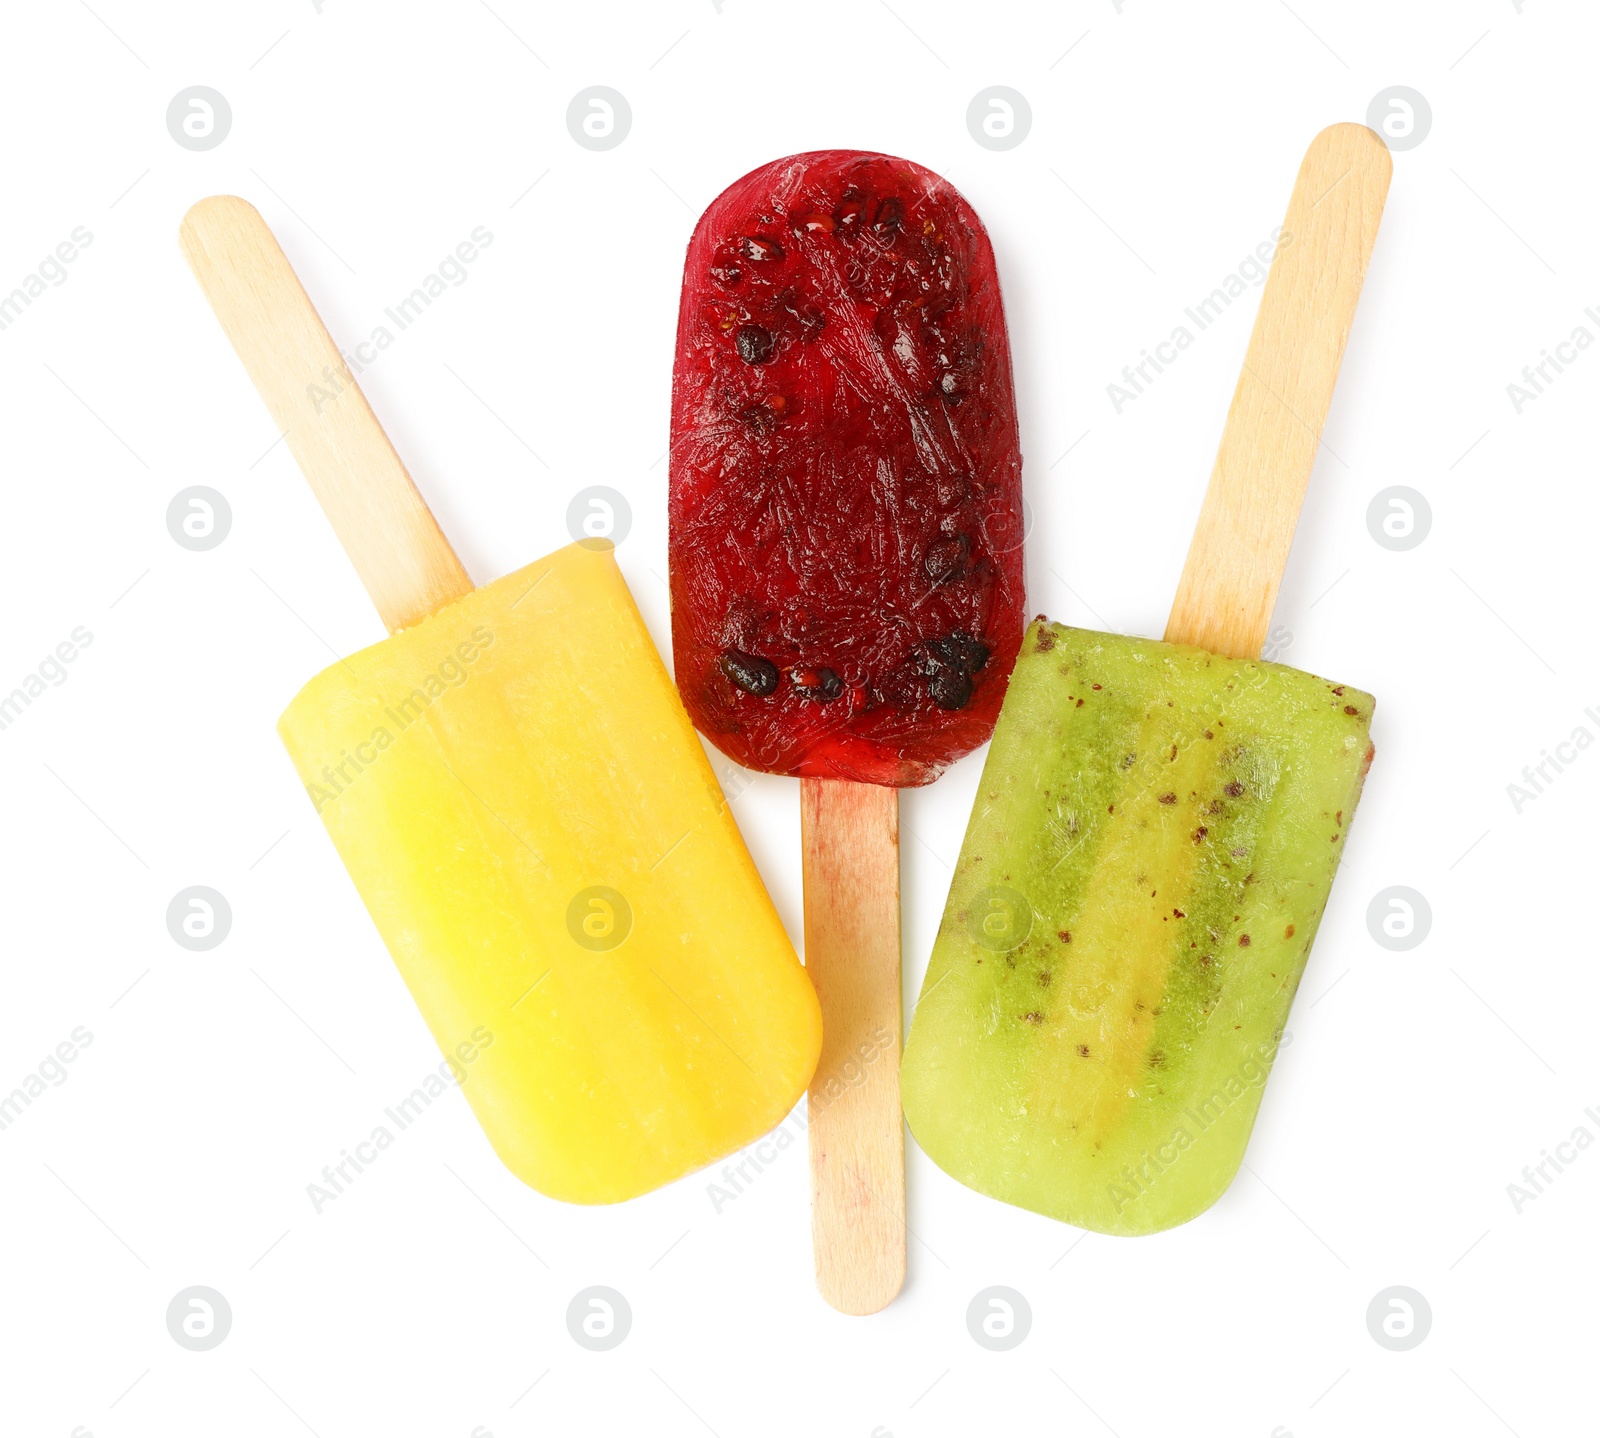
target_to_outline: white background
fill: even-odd
[[[1600,751],[1588,750],[1519,815],[1505,787],[1600,705],[1593,639],[1596,351],[1517,414],[1505,387],[1600,304],[1594,184],[1596,16],[1572,0],[1291,0],[966,5],[925,0],[666,0],[628,5],[337,0],[234,4],[63,3],[5,7],[3,293],[81,224],[94,242],[0,338],[6,500],[0,690],[9,691],[79,624],[94,643],[0,738],[5,941],[0,960],[0,1092],[82,1024],[94,1042],[0,1138],[2,1430],[19,1435],[843,1434],[1501,1434],[1591,1429],[1598,1151],[1590,1149],[1517,1214],[1506,1187],[1600,1105],[1593,892]],[[1377,693],[1377,761],[1240,1180],[1214,1209],[1180,1230],[1135,1241],[1088,1235],[972,1194],[910,1150],[911,1276],[901,1299],[872,1320],[837,1316],[812,1291],[804,1149],[796,1145],[718,1215],[701,1174],[616,1209],[567,1208],[514,1181],[453,1093],[318,1216],[305,1187],[439,1059],[272,732],[277,712],[311,672],[380,636],[378,620],[178,255],[176,225],[195,198],[232,190],[261,206],[338,338],[358,340],[478,225],[494,243],[361,382],[477,582],[564,544],[570,497],[597,482],[627,494],[634,522],[618,556],[660,646],[668,647],[664,455],[679,266],[693,219],[727,182],[781,153],[836,145],[892,151],[947,172],[991,228],[1008,303],[1030,503],[1029,608],[1072,623],[1160,634],[1251,326],[1255,290],[1118,416],[1105,388],[1278,225],[1305,144],[1394,84],[1429,98],[1432,133],[1397,160],[1391,198],[1278,608],[1287,661]],[[903,798],[905,994],[916,996],[982,760]],[[800,940],[797,786],[717,761],[740,823],[794,938]],[[209,954],[184,951],[166,933],[167,902],[192,883],[227,895],[233,931]],[[192,554],[167,535],[168,500],[193,483],[227,495],[234,525],[221,547]],[[989,1353],[967,1335],[967,1303],[993,1283],[1027,1295],[1033,1330],[1015,1350]],[[194,154],[168,136],[167,102],[195,83],[221,90],[234,111],[226,142]],[[211,1352],[186,1352],[166,1332],[168,1300],[195,1283],[227,1296],[233,1329]],[[600,83],[628,97],[633,130],[610,152],[580,149],[564,123],[570,97]],[[1434,1316],[1425,1342],[1396,1354],[1368,1335],[1367,1303],[1395,1283],[1423,1292]],[[1427,495],[1433,527],[1419,547],[1391,553],[1368,534],[1368,502],[1395,483]],[[1420,890],[1434,914],[1425,942],[1396,954],[1368,934],[1367,903],[1391,884]],[[568,1337],[567,1302],[593,1283],[627,1295],[633,1331],[607,1354]],[[1032,132],[1004,154],[969,137],[967,103],[995,83],[1029,98]]]

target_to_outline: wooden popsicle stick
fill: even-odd
[[[820,1294],[839,1311],[860,1316],[880,1311],[901,1291],[906,1268],[904,1147],[900,1093],[901,1005],[898,825],[898,792],[892,788],[841,780],[802,778],[801,800],[806,970],[817,992],[823,1019],[823,1048],[808,1096],[815,1273]]]
[[[181,247],[213,310],[304,473],[386,626],[395,633],[470,592],[473,586],[370,407],[273,234],[254,207],[235,196],[213,196],[191,207],[180,226]]]
[[[1301,165],[1226,426],[1165,634],[1166,641],[1193,644],[1228,657],[1254,659],[1261,654],[1385,202],[1392,168],[1390,153],[1378,135],[1361,124],[1338,124],[1317,135]]]

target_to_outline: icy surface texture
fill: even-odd
[[[990,736],[1023,631],[1021,464],[1006,330],[991,245],[971,207],[940,177],[905,160],[848,150],[790,156],[754,171],[722,193],[701,218],[687,252],[674,375],[671,463],[671,579],[676,680],[695,724],[730,757],[759,770],[909,786],[923,784]]]

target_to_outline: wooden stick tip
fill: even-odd
[[[1392,173],[1393,161],[1389,147],[1379,134],[1363,123],[1355,122],[1340,122],[1327,127],[1316,135],[1307,151],[1307,157],[1323,151],[1342,150],[1354,157],[1358,156],[1366,163],[1380,169],[1386,177]]]

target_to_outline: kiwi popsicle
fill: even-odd
[[[1181,1221],[1209,1205],[1237,1167],[1329,891],[1370,758],[1371,696],[1278,664],[1227,659],[1198,648],[1075,630],[1040,619],[1029,628],[987,762],[906,1056],[902,1084],[913,1131],[933,1158],[978,1189],[1103,1232],[1139,1232]]]
[[[1372,757],[1370,694],[1258,659],[1386,194],[1391,164],[1382,142],[1364,126],[1339,125],[1317,137],[1302,166],[1283,232],[1291,239],[1272,270],[1164,643],[1092,633],[1037,620],[1028,630],[995,734],[906,1049],[902,1078],[906,1116],[921,1147],[946,1170],[981,1193],[1113,1235],[1150,1233],[1193,1218],[1223,1193],[1238,1169]]]

